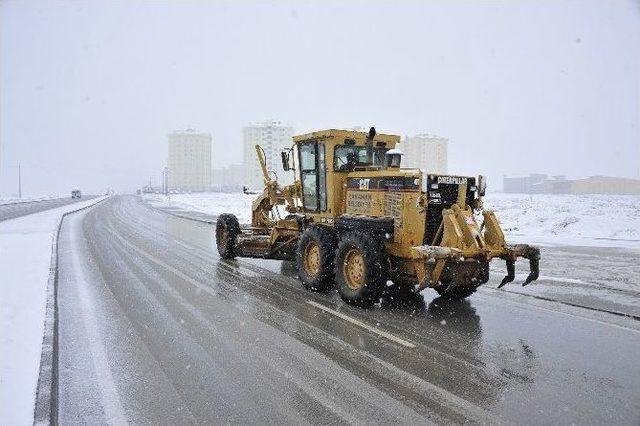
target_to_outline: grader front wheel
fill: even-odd
[[[241,233],[239,222],[234,214],[221,214],[218,218],[216,224],[216,243],[219,254],[223,259],[233,259],[235,256],[235,244],[237,236]]]
[[[387,262],[384,243],[379,237],[355,231],[343,236],[338,245],[335,261],[335,278],[339,294],[345,302],[359,306],[370,306],[379,300],[386,286],[387,272]]]

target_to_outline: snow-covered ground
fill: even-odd
[[[240,223],[249,223],[251,220],[251,209],[252,203],[258,195],[249,195],[242,193],[219,193],[214,193],[173,194],[166,196],[154,194],[145,195],[145,198],[151,202],[155,207],[166,207],[190,211],[195,211],[212,215],[217,216],[223,213],[232,213],[236,215]]]
[[[33,414],[41,351],[46,303],[46,292],[49,275],[52,243],[59,222],[63,214],[96,203],[105,197],[90,200],[0,222],[0,425],[29,425],[33,423]]]
[[[19,198],[17,197],[0,197],[0,205],[7,204],[20,203],[25,202],[40,201],[52,199],[61,198],[61,195],[46,195],[44,196],[36,196]]]
[[[640,196],[600,195],[500,194],[488,193],[484,200],[485,207],[495,210],[506,234],[512,241],[525,241],[541,244],[587,246],[614,246],[640,249]]]
[[[484,200],[486,208],[495,210],[509,241],[554,245],[599,246],[610,246],[634,248],[640,248],[640,196],[579,195],[521,194],[511,194],[489,193]],[[174,194],[167,197],[156,195],[146,196],[154,205],[201,212],[215,216],[227,212],[235,213],[241,223],[250,221],[251,204],[257,195],[215,193],[196,193],[192,194]]]

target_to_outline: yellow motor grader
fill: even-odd
[[[482,200],[486,185],[484,178],[432,174],[416,169],[400,169],[401,153],[395,146],[401,141],[397,135],[378,134],[373,127],[369,132],[326,130],[295,136],[291,148],[282,152],[283,170],[295,172],[294,184],[281,186],[274,173],[267,170],[267,158],[259,145],[255,148],[264,177],[265,189],[252,204],[252,224],[241,225],[233,214],[220,214],[216,224],[216,243],[221,258],[250,257],[295,261],[299,277],[304,287],[314,291],[327,291],[335,287],[346,302],[364,307],[378,301],[390,280],[395,286],[417,292],[427,287],[435,289],[441,296],[454,299],[466,298],[489,279],[489,262],[496,257],[506,261],[507,272],[499,288],[515,279],[515,260],[520,257],[530,260],[530,272],[523,285],[538,279],[540,253],[538,248],[523,244],[508,245],[494,212],[483,210]]]

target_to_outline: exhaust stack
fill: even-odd
[[[373,164],[373,141],[375,137],[376,133],[375,127],[371,127],[370,129],[367,137],[365,147],[366,145],[366,158],[367,166],[372,166]]]

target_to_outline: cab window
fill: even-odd
[[[362,146],[348,145],[338,145],[334,151],[334,171],[345,172],[352,171],[359,166],[366,166],[367,156],[366,147]],[[373,148],[373,166],[382,166],[384,163],[384,157],[387,150],[386,148]]]
[[[306,142],[299,145],[300,165],[300,169],[303,197],[303,203],[305,211],[325,211],[327,204],[326,181],[326,171],[325,148],[324,144],[318,144],[314,142]]]

